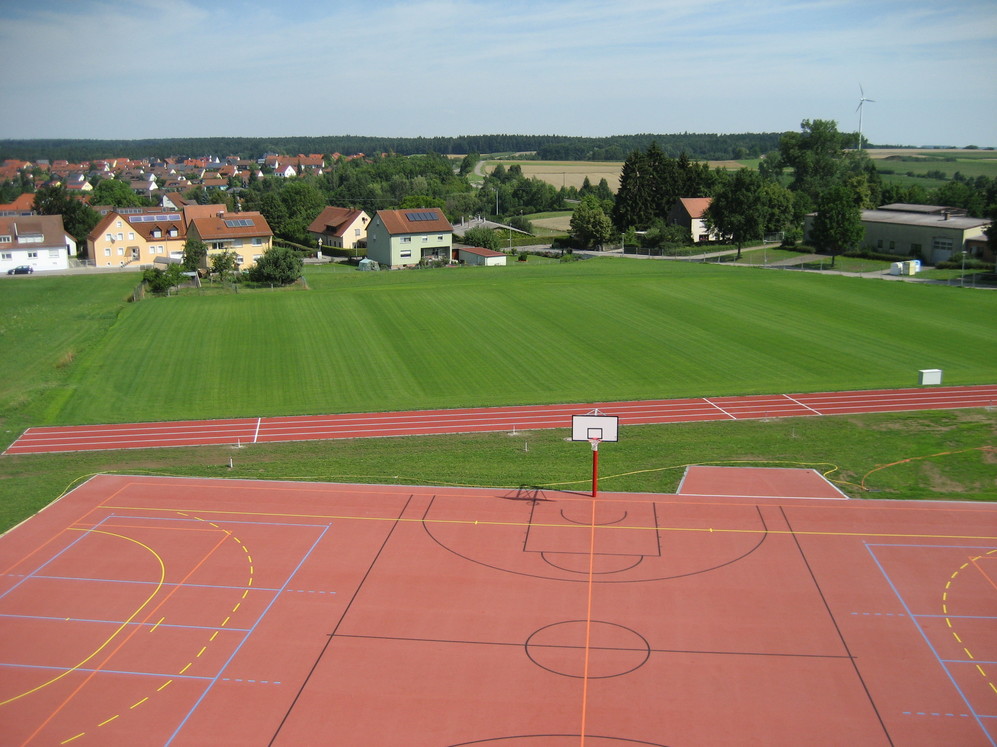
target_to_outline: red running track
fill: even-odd
[[[990,407],[997,398],[997,385],[971,386],[872,390],[819,393],[714,397],[704,398],[431,410],[373,413],[275,417],[84,426],[42,427],[28,429],[3,453],[7,455],[77,451],[229,444],[238,445],[274,442],[568,428],[571,416],[595,409],[619,417],[620,425],[630,425],[851,414],[881,412]]]

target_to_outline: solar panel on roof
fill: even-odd
[[[409,212],[405,214],[407,219],[411,221],[432,221],[437,220],[437,215],[432,212],[419,211],[421,212]]]
[[[174,214],[145,214],[128,216],[127,218],[130,223],[149,223],[160,222],[179,221],[181,218],[180,214],[172,213]]]
[[[227,227],[233,228],[236,227],[250,227],[254,225],[253,221],[250,219],[229,219],[224,221]]]

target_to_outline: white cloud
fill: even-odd
[[[168,4],[44,1],[34,7],[0,11],[0,49],[7,62],[31,60],[31,74],[0,83],[5,100],[24,102],[5,124],[9,136],[150,137],[200,135],[358,134],[427,135],[504,131],[597,135],[641,131],[747,131],[796,129],[803,118],[833,118],[844,129],[855,129],[859,83],[878,101],[867,110],[866,132],[874,141],[996,144],[997,97],[990,73],[997,65],[997,4],[977,0],[943,7],[922,0],[800,0],[756,2],[668,0],[577,1],[419,0],[404,3],[246,2],[203,6],[184,0]],[[958,116],[960,104],[975,116]]]

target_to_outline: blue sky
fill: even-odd
[[[834,119],[841,130],[857,131],[860,84],[871,100],[864,109],[863,131],[871,142],[911,145],[997,146],[997,4],[994,0],[963,0],[950,4],[917,0],[614,0],[407,0],[403,1],[225,0],[210,4],[185,0],[39,0],[0,3],[0,100],[5,101],[0,137],[135,138],[206,136],[364,135],[411,136],[511,133],[595,136],[636,133],[717,132],[780,132],[799,129],[802,119]]]

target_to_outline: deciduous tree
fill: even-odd
[[[717,190],[705,214],[705,218],[708,226],[731,240],[737,247],[737,258],[740,259],[743,243],[762,238],[765,226],[766,208],[762,194],[762,179],[756,170],[740,169],[729,175]]]
[[[815,248],[832,256],[831,266],[834,267],[836,256],[856,246],[861,240],[864,234],[864,228],[861,221],[861,210],[853,193],[845,185],[834,185],[820,197],[810,233],[810,238]]]

